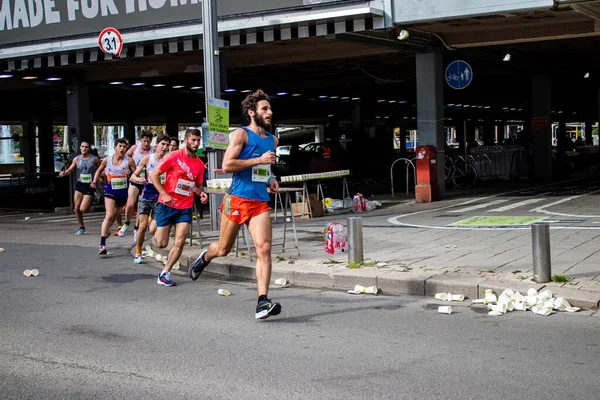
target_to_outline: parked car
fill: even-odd
[[[54,172],[59,172],[63,171],[67,169],[67,164],[60,154],[58,153],[54,153]],[[39,166],[40,162],[39,157],[39,153],[36,157],[36,163],[37,167],[36,168],[39,173],[40,168]]]

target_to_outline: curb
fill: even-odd
[[[424,268],[420,270],[401,268],[392,269],[372,267],[350,269],[343,265],[316,266],[314,262],[296,259],[294,263],[282,264],[274,261],[272,269],[272,281],[278,278],[284,278],[293,286],[331,290],[349,290],[357,284],[364,286],[377,286],[381,294],[397,296],[406,295],[433,297],[435,293],[463,293],[467,299],[483,298],[486,289],[491,289],[498,293],[510,288],[525,293],[529,287],[539,291],[548,288],[557,296],[565,297],[573,306],[589,309],[597,309],[600,305],[600,281],[597,286],[597,292],[581,283],[564,284],[550,283],[544,284],[516,278],[513,274],[488,273],[484,271],[462,270],[455,268]],[[254,264],[245,259],[233,256],[227,256],[211,263],[204,272],[214,276],[252,281],[256,281]],[[172,270],[177,275],[187,276],[187,267],[196,258],[182,254],[179,260],[181,270]],[[155,252],[163,256],[168,255],[169,249],[157,249],[152,245]]]

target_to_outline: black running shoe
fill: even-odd
[[[210,261],[205,261],[204,257],[208,250],[204,250],[199,256],[196,260],[191,263],[188,268],[188,275],[193,281],[197,280],[205,268],[209,265]]]
[[[265,319],[271,316],[279,315],[281,312],[281,305],[268,299],[259,302],[256,309],[255,318],[258,319]]]

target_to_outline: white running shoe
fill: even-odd
[[[120,229],[118,232],[118,236],[122,237],[126,236],[128,228],[129,228],[129,224],[124,224]]]

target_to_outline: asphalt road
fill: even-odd
[[[126,248],[114,247],[114,257],[99,259],[93,246],[58,246],[16,243],[12,240],[0,240],[1,253],[0,298],[0,383],[2,399],[85,399],[89,398],[166,399],[192,398],[197,399],[349,399],[370,398],[415,399],[444,398],[467,399],[495,398],[596,399],[600,388],[597,372],[600,365],[600,319],[597,312],[560,313],[547,317],[515,312],[495,318],[458,303],[452,315],[438,314],[436,301],[417,297],[353,296],[345,293],[294,288],[273,288],[270,296],[284,305],[282,315],[263,321],[254,320],[255,284],[219,280],[204,276],[196,283],[177,275],[178,286],[172,289],[156,285],[157,269],[151,265],[134,265]],[[38,267],[40,276],[24,278],[23,269]],[[231,297],[217,296],[217,288],[229,288]]]

